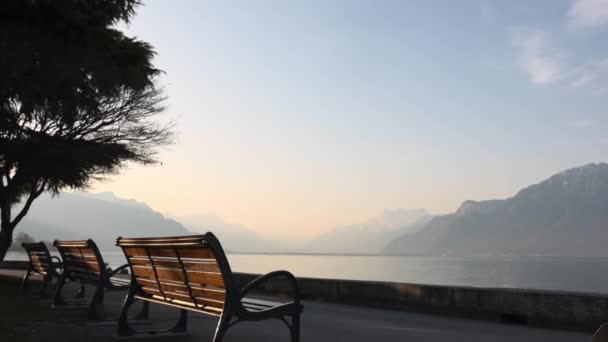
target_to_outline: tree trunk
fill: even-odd
[[[0,193],[0,262],[4,261],[4,259],[12,243],[12,238],[13,228],[14,228],[11,224],[11,207],[6,194],[6,188],[2,187]]]
[[[13,239],[13,230],[10,226],[10,224],[7,225],[3,223],[1,226],[0,231],[0,262],[4,261],[4,259],[12,243]]]
[[[46,183],[44,181],[39,189],[32,190],[20,211],[12,221],[11,204],[9,201],[8,191],[6,187],[0,187],[0,262],[4,261],[4,259],[13,241],[13,232],[18,223],[19,223],[28,212],[33,202],[43,191]]]

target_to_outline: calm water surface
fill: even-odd
[[[588,292],[608,293],[608,258],[597,259],[577,258],[531,258],[483,257],[467,258],[399,256],[339,256],[317,255],[268,255],[230,254],[228,256],[232,269],[239,272],[260,273],[281,269],[289,270],[297,276],[308,277],[402,282],[428,284],[492,287],[544,289]],[[111,266],[115,267],[124,263],[124,257],[121,252],[104,252],[104,257]],[[10,251],[6,260],[22,260],[27,258],[24,254]]]

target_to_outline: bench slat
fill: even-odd
[[[159,280],[180,281],[185,281],[181,270],[177,269],[157,267],[155,272],[154,268],[150,266],[134,265],[132,268],[135,275],[152,279],[156,279],[157,276]]]
[[[70,267],[63,268],[67,271],[66,272],[73,274],[76,276],[90,277],[88,276],[100,278],[100,272],[85,268],[70,266]]]
[[[98,273],[100,270],[99,264],[97,262],[82,260],[84,259],[68,259],[68,261],[63,263],[67,266],[64,267],[67,269],[78,268],[83,269],[87,269]]]
[[[69,247],[60,247],[65,251],[63,252],[77,255],[84,255],[88,254],[91,255],[95,255],[95,253],[92,248]]]
[[[69,253],[65,253],[64,256],[64,260],[84,260],[94,262],[98,262],[98,259],[96,255],[92,254],[81,254]]]
[[[225,301],[226,294],[224,289],[219,288],[203,287],[199,287],[192,284],[189,284],[193,294],[197,297],[203,297],[208,298],[214,300]],[[186,294],[188,291],[188,287],[182,283],[172,283],[164,281],[160,281],[161,286],[162,290],[185,292]],[[139,278],[139,276],[136,280],[139,284],[145,287],[150,287],[157,288],[158,286],[156,280],[145,278]]]
[[[221,288],[224,287],[224,281],[221,273],[213,272],[192,271],[188,270],[187,274],[190,283],[198,284],[203,286],[210,285]]]
[[[183,282],[189,281],[191,283],[201,285],[211,285],[217,287],[223,287],[224,285],[222,274],[218,272],[192,271],[188,270],[186,271],[188,279],[186,280],[181,269],[173,268],[157,267],[155,273],[153,268],[149,266],[137,265],[132,266],[133,273],[137,276],[153,279],[156,279],[157,275],[159,280],[163,280]]]
[[[202,307],[197,307],[192,303],[175,300],[171,302],[166,301],[163,297],[159,296],[148,297],[137,295],[133,296],[138,299],[176,307],[214,316],[219,317],[224,310],[214,307],[210,306]]]
[[[45,268],[45,269],[51,264],[48,262],[43,262],[34,260],[31,262],[32,266],[36,267]]]
[[[143,290],[150,295],[164,297],[171,299],[176,299],[188,303],[193,304],[192,298],[189,294],[185,292],[165,291],[162,292],[155,288],[149,287],[144,287]],[[194,297],[196,306],[209,306],[221,309],[224,307],[224,302],[207,298],[201,297]]]
[[[49,258],[45,258],[33,257],[30,259],[30,263],[35,266],[39,266],[48,267],[51,263],[52,265],[52,260]]]
[[[178,258],[174,248],[160,247],[149,247],[145,248],[139,247],[123,247],[124,250],[127,256],[132,257],[148,257],[148,255],[154,257],[171,257]],[[215,260],[215,256],[211,250],[207,248],[185,248],[181,247],[183,248],[179,248],[179,254],[181,258],[200,259],[211,259]]]
[[[241,301],[243,305],[247,310],[252,311],[260,311],[267,310],[283,304],[281,303],[250,298],[243,298]]]
[[[48,264],[50,260],[50,257],[45,256],[33,255],[31,256],[31,260],[34,264],[34,262],[39,263],[44,263]]]
[[[211,261],[197,260],[183,260],[182,262],[184,266],[187,270],[192,270],[211,271],[220,272],[219,266],[215,260]],[[157,266],[181,268],[181,264],[175,259],[164,258],[162,259],[156,258],[152,258],[153,262]],[[128,259],[132,265],[138,265],[151,266],[151,262],[149,258],[145,257],[132,257]]]

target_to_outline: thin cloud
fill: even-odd
[[[520,28],[511,30],[511,41],[517,52],[518,64],[521,70],[527,75],[534,84],[545,85],[559,81],[574,88],[592,87],[596,90],[601,89],[605,90],[608,85],[608,58],[598,59],[576,64],[567,62],[568,50],[554,48],[548,32],[538,29],[525,29]]]
[[[587,58],[587,62],[579,63],[568,63],[565,57],[569,55],[576,55],[578,51],[572,51],[565,49],[557,49],[553,47],[552,35],[548,31],[540,29],[511,29],[511,44],[516,48],[518,57],[518,64],[522,71],[527,74],[533,84],[545,85],[559,81],[574,88],[583,88],[590,89],[591,93],[597,95],[604,95],[608,89],[608,58]],[[568,26],[577,29],[586,29],[608,27],[608,0],[571,0],[571,5],[567,14]]]
[[[568,123],[569,126],[577,128],[587,128],[591,127],[596,123],[592,120],[587,119],[583,119],[581,120],[577,120],[569,122]]]
[[[574,80],[571,84],[573,87],[578,88],[582,87],[592,82],[596,79],[596,75],[584,73],[575,79]]]
[[[519,55],[518,60],[520,68],[528,75],[533,83],[541,85],[551,83],[559,79],[563,72],[563,67],[560,56],[560,53],[550,48],[548,34],[542,30],[530,29],[515,29],[512,33],[512,43],[517,50]]]
[[[569,26],[573,28],[593,28],[608,25],[608,0],[573,0],[572,5],[568,13]]]
[[[604,87],[608,80],[608,59],[602,59],[600,60],[592,61],[569,69],[565,74],[565,77],[573,88],[578,88],[586,86]]]

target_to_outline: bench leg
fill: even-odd
[[[45,299],[49,297],[48,296],[46,293],[46,289],[51,278],[48,274],[45,274],[43,278],[39,294],[41,299]]]
[[[124,301],[120,316],[118,321],[117,330],[117,337],[126,337],[131,336],[136,333],[134,329],[129,326],[128,321],[128,311],[131,306],[134,302],[135,289],[134,286],[130,286],[127,296]],[[146,305],[145,308],[149,307]],[[144,304],[149,304],[146,302]]]
[[[231,313],[228,312],[228,310],[224,310],[219,320],[218,324],[213,341],[214,342],[222,342],[225,334],[230,324],[231,319],[232,317]]]
[[[291,341],[294,342],[299,342],[300,338],[300,314],[297,314],[292,316],[292,323],[290,328],[291,336]]]
[[[78,292],[74,297],[74,299],[83,299],[85,296],[85,289],[84,285],[80,284],[80,288]]]
[[[133,320],[142,321],[148,321],[150,320],[149,307],[149,302],[145,301],[143,301],[141,310],[137,315],[132,318]]]
[[[30,276],[32,272],[31,269],[28,269],[24,277],[23,277],[20,289],[20,294],[23,294],[25,290],[27,285],[27,281],[28,281]]]
[[[59,278],[54,297],[53,303],[52,307],[59,306],[65,304],[61,296],[61,292],[65,284],[66,278],[67,278],[65,274]]]
[[[187,310],[181,308],[179,317],[177,322],[175,326],[169,330],[170,332],[175,333],[185,333],[187,330],[187,322],[188,314]]]
[[[100,317],[98,316],[96,306],[99,305],[103,304],[104,295],[104,291],[103,284],[101,284],[96,286],[95,294],[94,295],[89,305],[88,312],[88,319],[89,321],[93,321],[100,320]]]

